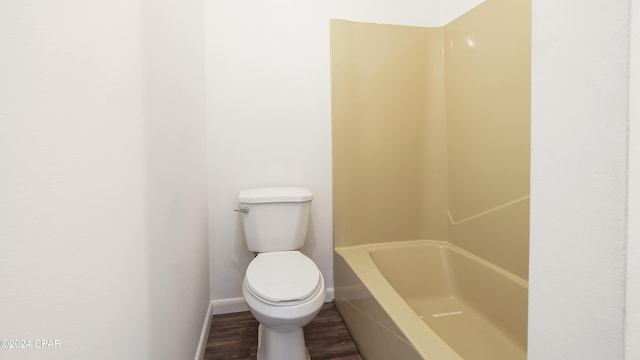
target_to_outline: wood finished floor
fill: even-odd
[[[215,315],[213,318],[203,360],[255,360],[257,348],[257,331],[258,323],[249,312]],[[362,360],[357,348],[343,321],[333,303],[325,303],[320,312],[304,329],[305,339],[311,360]]]

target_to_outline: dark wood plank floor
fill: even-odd
[[[229,360],[233,359],[252,360],[256,359],[257,343],[257,331],[258,323],[249,312],[215,315],[213,318],[204,357],[204,360]],[[304,329],[306,343],[312,360],[362,360],[357,348],[333,303],[325,303],[320,312]]]

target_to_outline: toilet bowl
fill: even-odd
[[[313,261],[298,251],[282,251],[258,254],[254,260],[249,264],[243,283],[243,295],[252,314],[260,324],[258,332],[258,343],[257,360],[308,360],[309,356],[304,341],[303,327],[309,323],[317,314],[325,301],[326,291],[324,280]]]
[[[248,266],[242,285],[243,296],[251,312],[259,323],[257,360],[308,360],[309,356],[304,341],[303,327],[316,316],[325,300],[326,294],[324,279],[314,262],[298,250],[305,244],[313,195],[308,189],[297,187],[267,187],[242,190],[239,194],[239,208],[233,210],[241,214],[247,249],[257,254]]]

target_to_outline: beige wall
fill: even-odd
[[[368,243],[418,239],[449,240],[526,279],[528,266],[529,171],[530,5],[528,0],[511,1],[491,0],[480,5],[442,28],[426,28],[333,21],[331,31],[334,221],[334,239],[336,247]]]
[[[446,236],[446,217],[442,210],[428,222],[423,222],[423,215],[437,212],[431,204],[444,205],[446,190],[444,178],[443,136],[433,138],[433,143],[424,142],[426,130],[443,128],[442,119],[433,117],[443,113],[441,101],[428,101],[437,105],[434,110],[426,106],[429,92],[434,91],[434,97],[441,98],[442,72],[432,73],[426,65],[434,62],[434,68],[442,68],[441,60],[432,55],[442,48],[442,29],[359,23],[335,20],[331,24],[332,88],[332,120],[334,228],[334,246]],[[434,159],[429,166],[424,166],[426,158]],[[436,176],[425,173],[431,169]],[[425,174],[429,180],[425,186]],[[435,199],[430,203],[431,194]]]
[[[449,240],[526,279],[528,271],[528,251],[530,114],[530,5],[528,0],[489,0],[444,27],[446,96],[447,150],[450,225]]]

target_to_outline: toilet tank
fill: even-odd
[[[296,187],[268,187],[242,190],[239,194],[240,209],[247,209],[241,213],[246,242],[249,250],[255,252],[285,251],[299,249],[304,245],[306,238],[310,212],[310,206],[313,195],[308,189]]]

